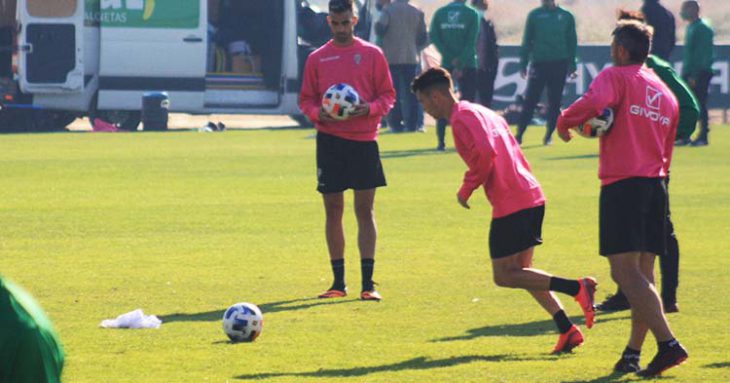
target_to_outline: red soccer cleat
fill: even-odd
[[[361,300],[368,301],[378,301],[383,300],[381,296],[377,291],[373,290],[371,291],[362,291],[360,297]]]
[[[593,277],[586,277],[578,280],[580,287],[578,295],[575,296],[575,300],[580,304],[585,316],[585,323],[587,328],[592,328],[594,323],[595,315],[594,298],[597,282]]]
[[[577,326],[573,325],[568,332],[560,335],[558,342],[552,352],[552,354],[557,354],[571,352],[575,348],[583,344],[584,340],[583,334]]]
[[[341,290],[331,289],[319,295],[318,298],[324,299],[333,298],[342,298],[347,296],[347,294],[346,290]]]

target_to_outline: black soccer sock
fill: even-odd
[[[633,349],[627,346],[623,352],[622,357],[622,358],[626,359],[630,359],[634,358],[639,359],[640,357],[641,352],[642,351]]]
[[[374,291],[374,284],[372,278],[374,271],[374,263],[375,263],[374,259],[361,259],[361,265],[362,287],[362,291]]]
[[[658,342],[658,351],[660,354],[668,351],[672,348],[676,347],[680,343],[674,338],[672,339],[664,342]]]
[[[571,328],[573,324],[567,316],[564,310],[559,310],[553,317],[554,320],[558,328],[560,333],[563,334],[567,333]]]
[[[567,294],[571,296],[577,296],[580,289],[580,283],[576,280],[571,280],[553,276],[550,278],[549,289],[551,291],[555,291]]]
[[[334,282],[331,289],[342,291],[344,291],[346,286],[344,278],[345,272],[345,268],[344,259],[337,260],[332,260],[331,263],[334,278]]]

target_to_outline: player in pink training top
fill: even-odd
[[[502,287],[525,289],[551,314],[561,334],[552,353],[568,352],[583,343],[583,334],[568,318],[554,291],[572,295],[580,305],[586,318],[586,326],[591,329],[594,319],[593,300],[597,283],[594,278],[588,277],[577,280],[553,276],[541,270],[532,268],[534,248],[542,243],[541,235],[544,212],[545,198],[539,183],[532,174],[528,163],[504,119],[486,107],[466,101],[459,102],[454,93],[450,74],[444,68],[431,68],[413,81],[412,90],[431,116],[450,120],[456,149],[469,168],[464,177],[463,184],[457,194],[458,203],[469,210],[468,200],[473,192],[482,185],[493,208],[493,218],[490,228],[489,243],[495,284]]]
[[[300,99],[300,108],[315,124],[317,131],[317,151],[318,191],[323,195],[326,217],[326,236],[334,279],[332,286],[319,298],[335,298],[347,296],[344,275],[344,260],[345,240],[343,222],[344,200],[343,192],[348,189],[354,189],[354,202],[359,231],[358,242],[361,259],[362,282],[361,299],[378,301],[382,298],[375,289],[372,281],[377,233],[374,215],[375,188],[385,186],[386,182],[380,159],[377,139],[380,121],[391,109],[395,101],[395,94],[387,61],[379,48],[354,36],[354,28],[358,21],[352,0],[330,0],[328,20],[334,38],[309,56],[306,63]],[[359,105],[351,117],[344,121],[335,120],[322,109],[322,96],[331,85],[346,83],[354,87],[365,102]]]
[[[600,254],[608,258],[612,276],[630,302],[632,313],[631,335],[627,346],[615,367],[616,372],[637,372],[641,376],[655,376],[687,359],[688,354],[671,331],[654,284],[653,268],[655,257],[664,255],[666,250],[665,220],[668,199],[664,179],[668,173],[679,116],[677,100],[669,89],[654,72],[644,65],[650,49],[652,34],[647,25],[634,21],[622,21],[613,32],[612,55],[615,66],[604,70],[597,76],[586,93],[562,113],[558,121],[558,132],[563,141],[571,141],[570,129],[598,115],[606,108],[614,109],[615,116],[614,125],[607,135],[600,137],[600,154],[599,177],[602,183],[600,198]],[[652,331],[658,343],[658,353],[645,369],[641,370],[639,363],[640,352],[648,330]]]

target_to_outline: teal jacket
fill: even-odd
[[[682,74],[683,77],[695,77],[700,73],[704,71],[712,71],[713,55],[713,46],[714,32],[709,23],[702,19],[699,19],[687,26],[685,38],[684,55]]]
[[[667,85],[678,100],[680,113],[676,137],[678,139],[689,139],[694,131],[699,117],[700,110],[698,101],[689,87],[679,76],[674,70],[669,63],[654,55],[650,55],[646,61],[646,65],[653,70],[662,81]]]
[[[569,73],[576,71],[576,60],[577,36],[574,15],[558,5],[555,9],[540,7],[530,12],[527,19],[520,52],[520,63],[521,69],[526,70],[529,62],[537,63],[542,62],[565,60],[569,60]]]
[[[477,56],[476,45],[479,34],[480,17],[477,11],[461,2],[452,2],[436,11],[432,18],[429,35],[430,39],[442,56],[442,66],[451,69],[477,68]],[[454,58],[459,60],[459,65],[453,65]]]

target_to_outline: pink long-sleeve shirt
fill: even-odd
[[[306,62],[299,102],[300,108],[315,124],[318,131],[355,141],[373,141],[377,139],[381,119],[388,113],[395,103],[395,93],[387,61],[379,47],[355,37],[353,44],[343,47],[335,45],[332,40],[312,53]],[[354,87],[363,101],[368,103],[370,108],[369,115],[336,122],[323,122],[319,120],[322,98],[328,87],[338,83],[346,83]]]
[[[483,186],[487,197],[493,207],[493,218],[500,218],[522,210],[542,205],[546,200],[539,183],[531,172],[530,166],[504,119],[488,108],[462,100],[453,106],[450,120],[456,149],[469,168],[464,176],[463,183],[458,193],[465,202],[479,186]]]
[[[679,114],[678,103],[672,92],[656,75],[653,71],[642,65],[608,67],[598,75],[584,95],[567,109],[562,112],[556,127],[561,131],[574,127],[598,115],[607,107],[614,109],[614,121],[613,126],[607,135],[600,137],[599,177],[603,186],[625,179],[637,177],[662,178],[667,176],[671,162]]]

